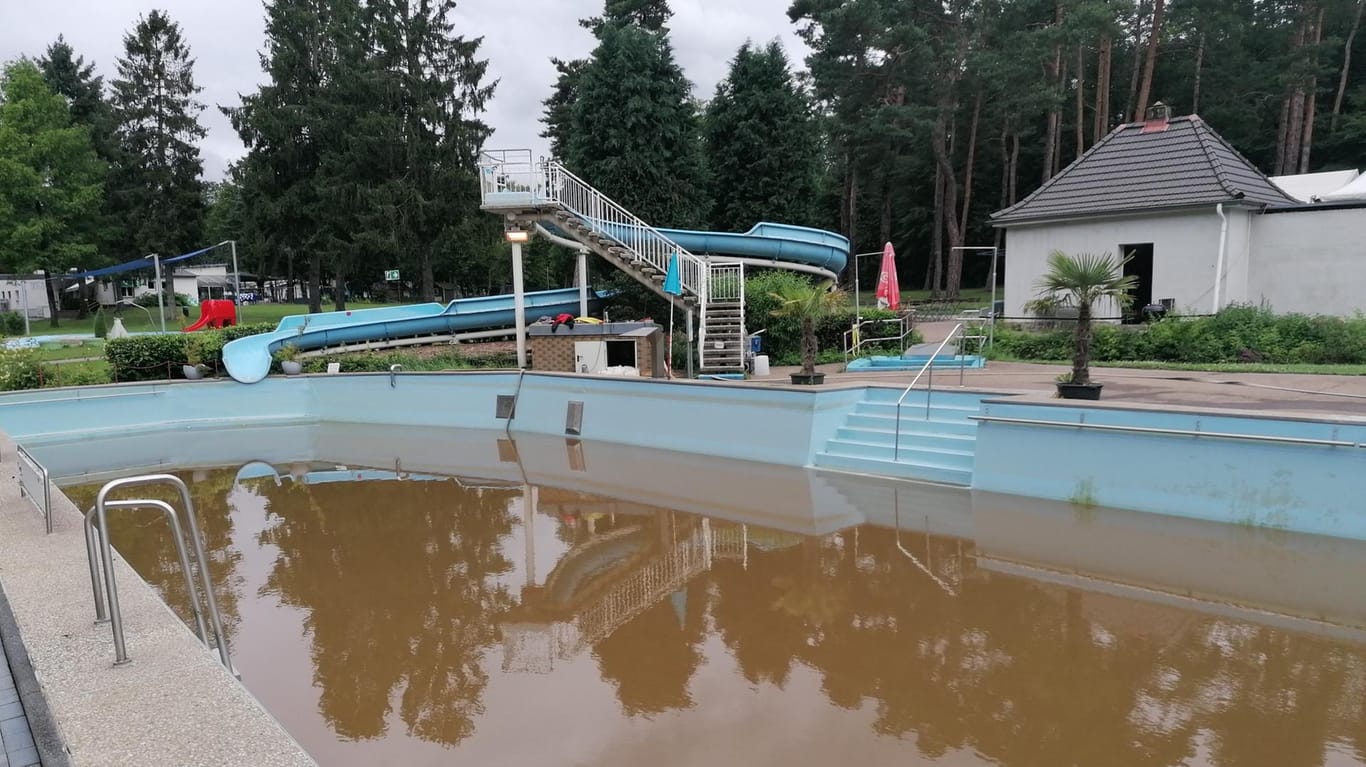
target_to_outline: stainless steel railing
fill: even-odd
[[[53,533],[53,523],[51,507],[51,491],[50,476],[46,468],[21,446],[16,445],[19,484],[21,495],[28,496],[43,514],[47,533]]]
[[[1195,430],[1132,426],[1112,424],[1102,424],[1078,421],[1054,421],[1038,419],[986,416],[970,416],[971,419],[979,422],[1037,426],[1055,428],[1122,432],[1129,433],[1193,437],[1214,439],[1330,447],[1342,447],[1366,449],[1366,442],[1238,433],[1234,432],[1215,432]]]
[[[109,621],[115,648],[115,665],[129,663],[107,522],[109,509],[157,508],[163,512],[172,531],[199,637],[211,650],[216,648],[223,666],[236,675],[230,656],[199,527],[188,488],[182,480],[170,474],[153,474],[117,479],[106,483],[97,494],[95,505],[85,514],[85,535],[97,622]],[[109,499],[110,493],[120,488],[168,483],[179,492],[185,523],[182,527],[172,504],[155,499]],[[187,532],[193,554],[193,567],[184,541]]]
[[[933,378],[934,362],[947,345],[956,338],[959,340],[958,353],[960,380],[959,386],[963,386],[965,371],[965,366],[963,342],[964,323],[958,323],[935,350],[897,400],[896,405],[896,421],[894,441],[894,461],[898,460],[899,454],[899,442],[901,419],[901,413],[904,400],[928,370],[929,374],[926,392],[925,417],[928,421],[930,410],[930,403],[933,386]]]

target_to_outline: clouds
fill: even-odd
[[[258,53],[263,44],[264,10],[257,0],[106,0],[69,0],[63,3],[34,3],[29,0],[0,0],[0,61],[23,55],[38,56],[60,34],[108,80],[115,76],[115,61],[122,52],[122,36],[134,26],[140,14],[158,6],[179,23],[196,62],[195,73],[206,108],[200,119],[209,132],[201,147],[207,176],[220,179],[227,164],[242,155],[243,147],[218,106],[234,106],[263,80]],[[542,155],[548,143],[539,138],[541,103],[550,93],[556,76],[550,57],[570,59],[587,56],[595,43],[590,33],[579,26],[576,20],[599,13],[601,0],[461,0],[454,18],[459,34],[485,38],[481,54],[490,61],[489,74],[501,81],[484,119],[496,130],[488,145],[492,148],[531,148]],[[785,14],[791,0],[671,0],[675,14],[669,23],[676,55],[699,98],[709,98],[738,47],[748,39],[760,44],[779,38],[795,65],[807,54]]]

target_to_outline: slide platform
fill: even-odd
[[[274,331],[233,340],[223,347],[222,358],[228,373],[238,382],[255,383],[269,375],[274,353],[289,342],[304,351],[330,346],[509,327],[515,324],[514,299],[511,294],[455,300],[448,304],[432,303],[290,316],[282,319]],[[525,293],[525,311],[528,322],[533,322],[540,316],[579,312],[578,287]],[[589,302],[590,311],[597,309],[610,294],[590,291]]]

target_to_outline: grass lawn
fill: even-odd
[[[38,359],[45,362],[98,357],[102,357],[104,353],[104,339],[89,339],[78,343],[66,344],[44,344],[36,350]]]
[[[239,307],[241,324],[261,323],[266,322],[274,324],[284,317],[308,312],[308,304],[278,303],[261,303]],[[152,307],[147,311],[136,307],[124,306],[116,313],[107,312],[111,326],[113,317],[122,317],[124,327],[131,332],[142,332],[160,330],[160,322],[156,317],[156,308]],[[94,315],[84,320],[63,319],[57,328],[51,328],[47,321],[34,321],[31,326],[32,335],[46,335],[94,333]],[[199,316],[199,307],[190,307],[190,317],[178,316],[175,321],[167,320],[167,331],[178,330],[197,321]],[[374,308],[378,306],[393,306],[397,304],[348,303],[348,309]],[[330,311],[329,304],[323,308]]]
[[[1120,368],[1201,372],[1291,374],[1344,375],[1351,376],[1366,375],[1366,365],[1356,364],[1285,364],[1263,363],[1184,363],[1157,361],[1128,361],[1094,362],[1089,363],[1094,368]],[[993,354],[990,358],[998,361],[1071,366],[1070,360],[1052,360],[1020,359],[1008,356]]]

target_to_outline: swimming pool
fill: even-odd
[[[974,675],[919,675],[902,656],[941,663],[942,634],[901,633],[905,622],[947,620],[966,637],[1005,631],[1002,646],[955,638],[954,663],[986,663],[1002,653],[1030,671],[1029,685],[1052,684],[1034,672],[1060,662],[1005,636],[1062,638],[1048,599],[1122,607],[1088,634],[1103,647],[1153,610],[1196,614],[1190,648],[1250,635],[1354,679],[1363,620],[1355,590],[1366,526],[1352,500],[1365,440],[1360,422],[1066,405],[969,391],[916,392],[898,419],[895,389],[861,386],[810,391],[718,383],[632,381],[569,375],[497,373],[304,376],[246,387],[216,382],[155,383],[20,393],[0,398],[0,422],[65,485],[93,485],[131,473],[172,469],[187,473],[203,498],[216,582],[235,592],[222,596],[246,689],[313,752],[349,759],[432,758],[439,751],[531,747],[506,734],[524,725],[492,704],[525,695],[553,701],[582,687],[611,742],[555,729],[591,763],[665,756],[650,749],[712,737],[718,747],[744,754],[743,733],[779,731],[766,712],[775,710],[839,736],[867,759],[956,759],[963,763],[1042,763],[1023,740],[999,748],[982,744],[1002,735],[978,713],[959,710],[960,722],[916,719],[885,688],[905,686],[923,699],[983,682]],[[386,503],[424,488],[446,494],[455,518],[472,493],[487,493],[506,514],[480,546],[514,564],[475,577],[464,559],[446,569],[474,593],[499,593],[454,680],[398,674],[387,710],[353,726],[320,714],[319,679],[310,620],[348,622],[344,597],[322,590],[305,602],[269,583],[285,539],[296,537],[297,556],[325,563],[300,569],[296,579],[324,578],[341,554],[309,558],[315,535],[331,535],[326,509],[369,498],[366,513],[345,512],[365,532],[346,544],[346,561],[371,561],[339,582],[395,594],[382,572],[411,565],[446,538],[426,503]],[[692,669],[660,704],[638,707],[634,684],[603,671],[597,647],[618,635],[579,629],[581,616],[557,602],[546,634],[545,611],[517,612],[567,556],[580,564],[573,583],[605,588],[621,563],[662,544],[662,518],[688,542],[687,580],[626,619],[659,622],[632,642],[648,649],[666,625],[691,632]],[[743,539],[801,541],[789,548],[737,547],[742,578],[753,558],[774,557],[767,580],[737,587],[761,625],[782,619],[767,595],[777,580],[795,585],[800,641],[821,641],[832,625],[893,628],[882,647],[857,632],[826,648],[839,657],[789,655],[786,680],[770,689],[746,670],[718,625],[726,563],[718,546],[738,525]],[[0,565],[12,574],[44,551],[71,559],[47,577],[71,581],[60,603],[82,617],[67,621],[88,653],[108,654],[108,630],[89,631],[89,583],[80,584],[83,552],[67,521],[54,536],[0,547]],[[614,508],[626,527],[602,523],[614,544],[575,555],[573,536],[527,537],[525,505],[543,492],[555,503]],[[448,726],[402,711],[409,689],[474,680],[491,692],[450,703],[464,718]],[[1227,728],[1213,709],[1185,699],[1172,710],[1199,726],[1191,763],[1216,763],[1209,738],[1254,738],[1253,728]],[[807,566],[829,575],[848,567],[848,594],[874,591],[893,601],[881,612],[848,612],[814,589]],[[165,581],[166,556],[148,527],[121,542],[151,582]],[[427,543],[403,556],[366,547],[385,541],[384,515],[403,520]],[[1001,626],[985,616],[1011,608],[1016,593],[1027,593],[1047,620]],[[857,695],[835,691],[845,662],[900,670],[859,684]],[[940,468],[958,484],[903,483],[874,473]],[[119,677],[158,671],[146,637],[130,634],[135,668]],[[20,627],[34,637],[56,612],[41,601],[21,610]],[[432,604],[436,587],[420,579],[394,606]],[[70,654],[59,634],[33,665],[57,669]],[[270,517],[277,495],[282,509],[302,495],[336,501]],[[511,668],[518,664],[566,669],[544,685]],[[795,735],[782,743],[795,763],[822,747]],[[1065,740],[1077,747],[1114,746],[1075,727]],[[1351,739],[1344,725],[1314,741],[1325,751]],[[887,421],[917,441],[899,457]],[[276,673],[270,652],[292,645],[290,669]],[[645,659],[614,666],[623,674],[650,674],[648,651]],[[933,746],[939,730],[959,726],[954,746]],[[729,707],[744,724],[733,734],[716,711]],[[911,723],[888,728],[877,717],[886,708]],[[1153,640],[1139,630],[1121,644],[1131,650]],[[552,514],[537,530],[562,531],[564,520]],[[503,667],[507,636],[522,659]],[[996,584],[996,596],[974,597],[982,579]],[[579,646],[568,658],[531,649]],[[1126,676],[1127,696],[1154,695]],[[1092,672],[1120,662],[1098,651]],[[1156,654],[1147,665],[1195,663]],[[1084,697],[1082,688],[1054,687],[1053,694]],[[76,687],[58,691],[63,702],[82,698]],[[1012,706],[1042,706],[1021,691]],[[1270,707],[1272,718],[1295,716],[1288,706]],[[371,683],[348,665],[352,687]],[[384,629],[387,618],[371,616],[363,626]],[[862,452],[852,456],[831,452],[838,443]],[[529,540],[538,553],[519,567]],[[71,685],[75,671],[49,675]],[[1083,718],[1085,706],[1056,713]],[[40,601],[46,582],[26,592]],[[760,633],[750,644],[780,640]]]
[[[699,764],[816,765],[838,760],[966,765],[1123,764],[1127,754],[1152,754],[1156,764],[1235,765],[1249,751],[1265,764],[1309,765],[1326,752],[1343,764],[1360,764],[1355,691],[1366,679],[1366,596],[1350,585],[1366,574],[1366,544],[997,495],[934,485],[636,450],[587,441],[570,454],[563,439],[424,430],[397,456],[400,429],[378,429],[364,446],[347,427],[297,425],[314,451],[285,460],[184,470],[200,507],[242,682],[322,764]],[[163,531],[149,522],[123,519],[114,531],[121,553],[175,606],[179,576]],[[100,482],[65,490],[83,503]],[[1292,725],[1324,711],[1311,728]],[[693,479],[667,485],[671,472]]]

